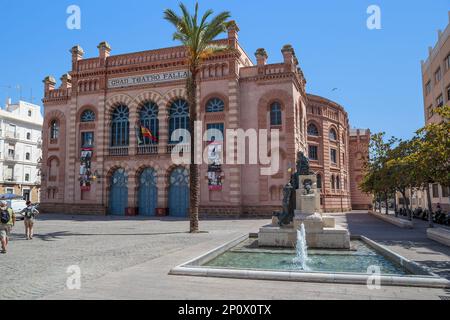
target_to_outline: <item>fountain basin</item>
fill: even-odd
[[[409,286],[439,288],[450,288],[450,281],[439,277],[428,269],[393,252],[366,237],[352,237],[352,250],[310,250],[308,266],[311,270],[303,271],[291,261],[295,256],[295,251],[288,248],[262,248],[255,244],[256,238],[247,235],[236,239],[180,266],[175,267],[169,273],[173,275],[232,278],[243,279],[308,282],[367,284],[373,275],[367,273],[366,267],[374,263],[381,267],[380,284],[392,286]]]

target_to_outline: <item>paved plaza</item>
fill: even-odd
[[[0,285],[0,299],[439,299],[450,294],[450,290],[438,289],[393,287],[383,287],[379,290],[370,290],[365,286],[353,285],[267,281],[172,276],[167,274],[171,268],[198,256],[241,235],[257,231],[261,225],[267,224],[269,220],[207,220],[201,222],[201,229],[207,232],[193,235],[187,233],[188,224],[187,220],[65,216],[55,215],[44,215],[39,218],[34,241],[26,241],[23,232],[23,223],[19,221],[14,231],[8,255],[0,255],[0,271],[2,278]],[[347,225],[352,234],[366,235],[408,258],[431,267],[435,273],[450,279],[450,249],[427,239],[424,232],[426,224],[418,223],[414,230],[403,230],[379,220],[362,212],[354,212],[343,215],[336,215],[339,224]],[[72,265],[77,265],[81,268],[82,276],[81,290],[66,290],[67,268]]]

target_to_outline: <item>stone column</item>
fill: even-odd
[[[108,138],[106,125],[105,104],[105,96],[102,94],[98,96],[96,122],[96,134],[95,139],[96,139],[94,152],[96,157],[95,167],[93,168],[94,172],[97,170],[101,177],[96,183],[98,187],[96,190],[96,203],[101,204],[106,207],[106,189],[109,183],[106,178],[107,172],[105,172],[104,162],[107,155],[108,149],[107,151]],[[99,185],[98,181],[101,183]]]
[[[137,140],[136,133],[138,125],[139,117],[137,109],[137,105],[136,107],[131,107],[130,105],[130,113],[129,124],[130,128],[129,129],[130,134],[129,135],[129,148],[128,152],[129,156],[135,156],[137,153]]]
[[[237,79],[231,79],[228,84],[229,107],[228,114],[228,123],[229,129],[238,129],[240,116],[239,111],[239,83]],[[241,207],[241,166],[237,164],[235,165],[229,165],[229,177],[224,178],[229,180],[230,190],[230,203],[232,206]],[[228,140],[227,143],[231,143]]]
[[[158,153],[161,154],[165,154],[167,151],[167,147],[169,139],[169,122],[168,124],[169,119],[168,110],[166,106],[163,106],[159,105],[158,119],[159,121],[159,140]]]
[[[77,121],[76,117],[77,111],[77,94],[73,94],[71,99],[69,103],[69,112],[66,125],[67,129],[67,135],[66,162],[66,189],[65,198],[64,202],[69,203],[76,203],[81,199],[76,199],[76,195],[80,193],[74,188],[79,188],[78,174],[79,172],[76,167],[77,160],[80,156],[80,150],[77,150],[77,145],[78,139],[80,139],[78,130],[77,129]]]
[[[168,190],[169,184],[168,177],[168,173],[162,169],[159,169],[158,174],[157,182],[158,190],[158,208],[167,208],[168,206]]]

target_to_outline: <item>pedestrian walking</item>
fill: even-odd
[[[12,229],[15,224],[15,215],[12,209],[8,207],[7,203],[4,201],[0,201],[0,235],[1,249],[0,253],[6,254],[10,235]]]
[[[23,209],[20,213],[24,215],[25,232],[26,238],[27,240],[31,240],[33,239],[34,229],[35,219],[39,212],[31,202],[32,201],[27,201],[26,206],[27,204],[27,207]]]

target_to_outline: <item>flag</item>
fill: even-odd
[[[146,137],[155,142],[157,141],[157,138],[154,136],[153,135],[149,129],[143,126],[141,126],[142,137],[143,135],[144,139]]]
[[[137,140],[138,141],[138,145],[142,145],[144,143],[141,138],[139,130],[137,127],[135,127]]]

